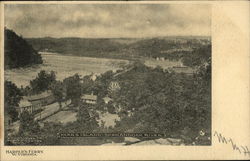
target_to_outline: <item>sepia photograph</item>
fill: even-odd
[[[211,146],[212,134],[212,75],[211,8],[211,4],[128,4],[124,3],[118,4],[12,4],[4,4],[4,126],[4,146],[60,146],[101,146],[111,145],[124,146],[143,146],[158,145],[181,146]]]

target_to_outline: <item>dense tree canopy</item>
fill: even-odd
[[[29,113],[28,111],[25,111],[21,113],[20,118],[19,135],[24,135],[28,136],[31,135],[38,134],[40,130],[40,125],[39,127],[38,121],[37,123],[34,119],[34,115]]]
[[[52,83],[56,81],[56,76],[54,71],[48,72],[44,71],[46,70],[41,70],[38,74],[36,78],[35,79],[30,81],[30,86],[32,90],[32,93],[36,93],[34,94],[40,93],[44,91],[49,89]]]
[[[50,88],[56,100],[59,104],[60,108],[62,108],[62,104],[61,104],[64,98],[65,93],[65,89],[62,82],[60,81],[54,81],[50,86]]]
[[[4,32],[5,36],[4,51],[4,65],[5,69],[11,68],[15,68],[22,67],[34,64],[40,64],[43,62],[41,56],[33,49],[31,45],[30,45],[20,36],[19,36],[13,31],[6,28],[5,28]]]
[[[209,45],[202,46],[196,49],[192,52],[189,54],[184,55],[182,59],[184,65],[194,67],[194,66],[198,66],[208,61],[209,58],[211,58],[211,44]]]
[[[123,109],[119,114],[122,118],[121,122],[117,124],[117,128],[123,131],[127,129],[126,125],[132,120],[134,126],[129,128],[134,132],[149,132],[164,133],[170,135],[181,135],[183,129],[189,129],[188,135],[192,141],[194,136],[193,133],[197,134],[199,130],[204,129],[210,132],[211,118],[211,65],[209,61],[208,64],[200,67],[196,74],[192,76],[188,75],[165,71],[159,67],[154,69],[142,65],[138,66],[117,78],[119,81],[122,87],[119,94],[114,101],[119,104],[120,104]],[[129,117],[125,114],[129,110],[133,111],[133,115]]]
[[[75,75],[64,79],[63,82],[64,85],[66,89],[66,99],[71,99],[71,103],[75,105],[75,106],[79,105],[80,101],[80,99],[82,92],[82,88],[80,87],[82,87],[80,83],[80,76],[77,74],[75,74]]]
[[[4,107],[5,113],[9,115],[10,116],[13,121],[14,119],[14,121],[18,119],[18,113],[15,108],[19,106],[19,103],[22,98],[21,90],[13,83],[9,81],[5,81],[4,84],[4,92],[5,90],[4,97]]]

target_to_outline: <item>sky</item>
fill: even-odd
[[[170,36],[211,36],[211,6],[204,4],[5,4],[5,26],[10,29],[14,30],[18,34],[24,37],[75,37],[98,38],[110,38],[133,37],[147,37]]]

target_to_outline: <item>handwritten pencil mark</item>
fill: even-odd
[[[232,138],[227,138],[220,133],[216,131],[215,130],[214,136],[216,136],[220,144],[221,143],[225,144],[229,144],[231,143],[232,148],[234,151],[238,151],[241,155],[242,153],[246,156],[248,155],[250,158],[250,152],[247,146],[238,145],[234,142]]]

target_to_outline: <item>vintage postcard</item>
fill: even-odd
[[[238,3],[226,2],[144,1],[137,1],[129,2],[123,1],[57,2],[1,2],[1,125],[1,160],[65,160],[100,159],[104,160],[125,159],[244,159],[250,158],[249,82],[249,14],[249,3],[244,1]]]

